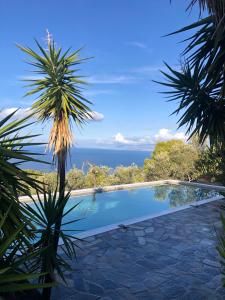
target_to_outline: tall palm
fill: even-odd
[[[209,16],[202,19],[171,34],[194,30],[195,28],[195,34],[191,33],[191,37],[187,39],[188,43],[183,53],[184,60],[179,70],[172,68],[166,64],[169,72],[162,72],[167,81],[159,83],[171,88],[170,90],[163,93],[167,94],[170,101],[179,101],[178,107],[174,113],[182,113],[178,122],[180,126],[187,126],[187,133],[192,137],[196,132],[200,137],[202,144],[208,136],[212,144],[220,142],[225,143],[225,0],[192,0],[190,6],[194,5],[195,3],[199,3],[201,10],[208,10]]]
[[[63,53],[61,48],[56,47],[54,41],[48,41],[48,49],[45,49],[36,41],[39,53],[28,47],[19,46],[20,49],[28,55],[31,60],[27,62],[34,67],[33,73],[40,75],[40,79],[32,79],[28,80],[29,84],[28,87],[32,89],[27,92],[26,96],[36,94],[38,97],[36,102],[32,105],[32,109],[41,122],[52,120],[53,124],[51,130],[49,138],[49,149],[53,148],[54,159],[57,161],[59,185],[59,201],[63,201],[65,194],[65,180],[66,162],[69,151],[72,145],[73,138],[71,126],[73,120],[76,125],[80,126],[91,118],[90,102],[82,96],[81,87],[86,83],[78,73],[78,66],[86,60],[79,58],[80,49],[71,53],[69,49]],[[63,215],[63,208],[56,222],[54,236],[54,247],[56,255],[58,245],[60,229]],[[50,294],[44,296],[49,299]]]
[[[199,4],[201,10],[207,10],[210,15],[202,19],[173,33],[173,34],[196,29],[195,34],[191,33],[191,37],[185,41],[189,42],[183,53],[184,57],[184,61],[179,70],[172,68],[166,64],[169,72],[162,72],[166,78],[166,82],[159,82],[171,90],[165,92],[170,101],[178,101],[178,107],[174,113],[183,113],[178,121],[179,127],[183,126],[187,126],[187,133],[191,136],[199,134],[201,144],[209,137],[211,145],[221,146],[225,149],[225,0],[191,0],[190,7],[197,3]],[[223,231],[218,248],[223,268],[223,277],[225,273],[225,218],[221,216],[223,227]],[[223,285],[225,288],[225,278],[223,278]]]

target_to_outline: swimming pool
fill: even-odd
[[[90,195],[76,196],[71,196],[66,207],[67,210],[76,203],[80,202],[80,204],[69,214],[64,218],[64,223],[71,221],[75,219],[81,219],[74,223],[66,225],[62,228],[74,230],[74,233],[82,231],[96,230],[96,229],[109,226],[113,224],[126,224],[127,220],[135,220],[146,216],[150,217],[165,212],[172,211],[185,206],[189,204],[221,196],[221,193],[217,190],[188,185],[184,185],[164,184],[165,185],[139,187],[134,189],[127,189],[107,192],[88,194]]]

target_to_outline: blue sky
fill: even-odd
[[[16,47],[14,43],[18,43],[35,47],[34,38],[45,44],[46,28],[51,32],[57,44],[67,48],[71,46],[74,49],[85,46],[81,54],[85,57],[95,57],[83,65],[81,74],[86,76],[90,84],[84,92],[86,97],[93,102],[93,110],[97,112],[97,120],[91,122],[81,130],[74,128],[75,139],[78,146],[83,147],[117,148],[132,149],[147,149],[157,141],[174,137],[183,138],[185,129],[176,132],[178,116],[168,116],[176,108],[176,103],[167,103],[163,97],[158,93],[162,88],[150,80],[161,80],[159,70],[165,61],[174,66],[178,63],[180,54],[185,45],[179,42],[186,36],[183,35],[163,38],[162,36],[190,23],[198,18],[199,12],[197,8],[189,12],[185,11],[189,1],[173,0],[171,5],[169,0],[70,0],[61,1],[49,0],[30,1],[24,0],[17,1],[9,0],[1,0],[0,8],[1,12],[0,25],[1,60],[0,79],[1,84],[0,99],[2,115],[12,108],[17,107],[21,108],[21,114],[32,104],[33,98],[22,98],[26,90],[20,79],[30,75],[30,67],[24,63],[24,55]],[[38,125],[32,128],[32,131],[43,133],[42,140],[47,140],[49,126]]]

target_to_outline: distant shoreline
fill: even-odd
[[[144,160],[150,157],[152,152],[150,151],[127,150],[123,149],[119,150],[115,149],[86,148],[72,147],[70,153],[70,157],[68,158],[67,171],[75,166],[80,169],[86,164],[90,163],[98,165],[107,166],[111,168],[114,168],[120,165],[127,166],[131,165],[133,163],[139,166],[143,166]],[[38,163],[34,163],[30,162],[28,163],[24,163],[23,168],[26,169],[30,169],[42,171],[44,172],[55,171],[55,165],[49,165]],[[40,151],[40,147],[32,148],[32,151],[40,153],[40,156],[34,156],[38,159],[43,160],[47,162],[52,162],[52,156],[51,152],[46,152],[45,147],[41,147],[43,151]]]
[[[138,149],[133,149],[117,148],[105,148],[89,147],[80,147],[75,145],[75,146],[72,147],[72,149],[85,150],[94,150],[99,151],[97,150],[110,151],[123,151],[140,152],[147,152],[149,153],[153,152],[154,146],[152,150]],[[42,145],[38,146],[37,144],[37,147],[46,149],[47,147],[46,145],[46,147]],[[46,144],[47,146],[47,143]]]

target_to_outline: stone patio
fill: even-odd
[[[162,216],[129,226],[128,230],[118,229],[85,239],[81,244],[82,250],[77,251],[77,260],[71,261],[74,271],[66,274],[68,286],[60,286],[54,289],[52,299],[67,299],[91,300],[95,299],[110,300],[157,299],[180,299],[184,300],[217,299],[225,299],[225,290],[221,286],[220,266],[218,256],[215,247],[217,243],[216,232],[220,226],[219,217],[219,200],[210,203]]]

